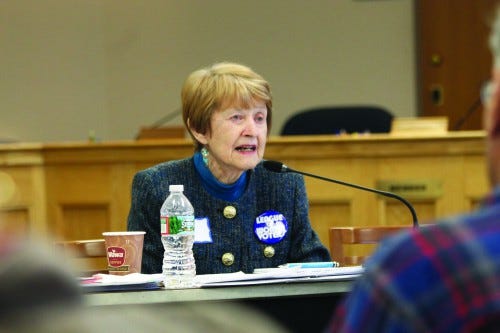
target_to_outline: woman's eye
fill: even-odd
[[[237,114],[235,115],[234,115],[230,118],[233,120],[239,120],[243,119],[242,115]]]
[[[256,122],[261,123],[265,122],[266,121],[266,117],[262,115],[258,115],[257,117],[256,115]]]

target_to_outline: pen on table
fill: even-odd
[[[290,263],[282,265],[278,266],[280,267],[285,268],[328,268],[339,267],[339,263],[337,262],[306,262],[302,263]]]

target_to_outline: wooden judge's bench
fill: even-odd
[[[192,156],[193,146],[189,139],[157,139],[113,142],[18,143],[0,144],[0,228],[26,233],[41,233],[67,240],[100,238],[103,231],[125,230],[130,201],[131,182],[134,174],[139,170],[160,162]],[[440,135],[399,136],[387,135],[270,137],[264,158],[283,162],[291,168],[368,187],[373,187],[397,193],[410,201],[415,207],[420,223],[437,218],[473,209],[489,190],[484,157],[484,131],[452,132]],[[311,223],[326,246],[328,242],[328,228],[332,226],[365,225],[391,225],[412,224],[408,208],[396,200],[371,193],[306,177],[306,183],[310,204]]]

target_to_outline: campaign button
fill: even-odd
[[[275,244],[281,241],[286,235],[288,230],[288,226],[287,221],[283,214],[273,210],[266,211],[255,219],[253,228],[255,234],[260,241],[266,244]]]

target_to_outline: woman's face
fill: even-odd
[[[267,136],[267,109],[264,102],[255,102],[250,108],[246,109],[231,107],[215,111],[211,119],[210,131],[205,134],[195,133],[195,137],[209,150],[208,162],[208,166],[213,175],[220,181],[227,184],[235,182],[246,170],[252,169],[263,159]]]

